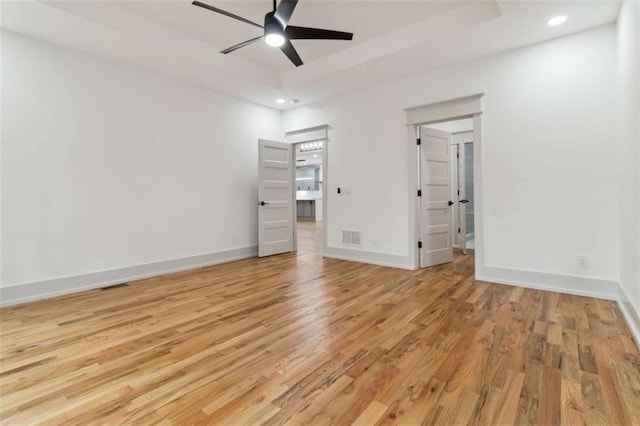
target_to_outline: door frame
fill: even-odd
[[[477,275],[484,267],[484,247],[482,169],[482,99],[484,94],[480,93],[464,97],[446,100],[406,109],[408,144],[408,167],[409,177],[408,181],[409,207],[408,211],[409,219],[409,257],[413,262],[413,269],[419,269],[419,256],[418,243],[420,239],[420,230],[421,216],[419,198],[416,191],[420,188],[420,148],[415,141],[419,138],[419,128],[425,125],[466,118],[473,118],[474,160],[474,195],[475,271]]]
[[[327,243],[328,201],[329,195],[328,188],[329,178],[328,161],[329,137],[328,133],[329,125],[322,125],[314,127],[285,132],[285,142],[289,143],[293,146],[291,159],[293,166],[292,170],[293,186],[293,206],[292,212],[294,247],[294,251],[297,251],[297,210],[295,177],[296,175],[296,145],[308,142],[314,142],[321,141],[323,144],[322,154],[323,178],[323,203],[322,210],[323,214],[322,227],[322,256],[324,256],[327,250]]]

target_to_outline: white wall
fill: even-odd
[[[115,65],[101,59],[10,33],[2,32],[2,281],[3,291],[39,281],[38,292],[55,280],[59,293],[69,277],[239,249],[257,244],[256,214],[257,138],[281,138],[280,113],[177,81]],[[616,59],[620,60],[621,88],[638,87],[637,74],[625,59],[637,50],[637,26],[620,24],[621,54],[616,58],[616,28],[612,25],[483,59],[288,111],[282,120],[287,131],[329,123],[330,187],[325,189],[330,202],[328,244],[334,252],[356,259],[411,268],[414,239],[409,230],[409,161],[415,148],[409,144],[403,109],[484,91],[483,137],[485,264],[505,270],[546,273],[552,277],[575,276],[617,282],[619,269],[625,278],[628,296],[638,301],[638,260],[632,240],[618,224],[639,228],[638,210],[618,211],[617,179],[630,182],[629,190],[638,192],[638,163],[628,163],[618,177],[620,155],[616,141]],[[638,160],[637,129],[623,124],[637,121],[637,117],[621,122],[631,135],[624,140],[625,154]],[[350,251],[340,241],[340,230],[362,230],[363,246]],[[588,271],[577,268],[576,255],[587,254],[592,261]],[[349,185],[352,194],[337,196],[335,187]]]
[[[3,110],[2,147],[2,250],[3,256],[2,287],[9,286],[255,246],[257,242],[257,138],[281,138],[281,114],[277,111],[245,102],[175,80],[128,68],[85,54],[8,32],[3,32],[2,102]]]
[[[635,309],[636,315],[635,319],[638,336],[640,336],[640,175],[639,171],[640,167],[640,6],[638,1],[623,1],[618,21],[618,50],[620,110],[619,117],[620,151],[618,156],[620,173],[619,198],[620,250],[620,284],[623,290],[622,299],[628,310]]]
[[[329,161],[330,187],[326,188],[330,208],[328,220],[328,245],[341,249],[340,231],[344,229],[362,230],[362,250],[406,257],[395,262],[399,266],[411,265],[414,237],[409,235],[408,218],[408,166],[414,147],[409,145],[403,108],[484,92],[482,125],[483,203],[484,205],[485,265],[515,271],[531,271],[549,275],[589,277],[613,286],[618,277],[618,236],[615,168],[616,30],[614,24],[468,63],[447,67],[434,72],[284,112],[284,131],[324,124],[330,124]],[[337,185],[351,185],[353,194],[339,197],[334,191]],[[578,269],[577,255],[589,255],[590,269]]]

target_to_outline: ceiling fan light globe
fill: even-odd
[[[548,20],[547,25],[550,26],[557,26],[562,24],[567,21],[567,16],[563,15],[559,15],[559,16],[552,17],[552,18]]]
[[[272,34],[267,34],[265,37],[265,41],[267,45],[274,47],[278,47],[282,46],[285,42],[285,38],[281,34],[271,33]]]

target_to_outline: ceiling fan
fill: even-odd
[[[265,15],[264,22],[264,26],[231,13],[201,2],[196,0],[192,4],[221,14],[240,21],[264,29],[264,34],[260,36],[235,45],[221,51],[220,53],[227,54],[241,48],[249,45],[263,38],[267,44],[274,47],[279,47],[282,51],[296,67],[304,64],[293,46],[290,40],[303,39],[348,40],[352,40],[354,34],[345,32],[313,28],[292,26],[288,24],[292,14],[297,4],[298,0],[281,0],[276,8],[276,0],[273,0],[273,10]]]

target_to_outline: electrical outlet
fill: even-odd
[[[582,269],[588,269],[589,267],[589,257],[585,255],[578,255],[577,257],[578,267]]]

